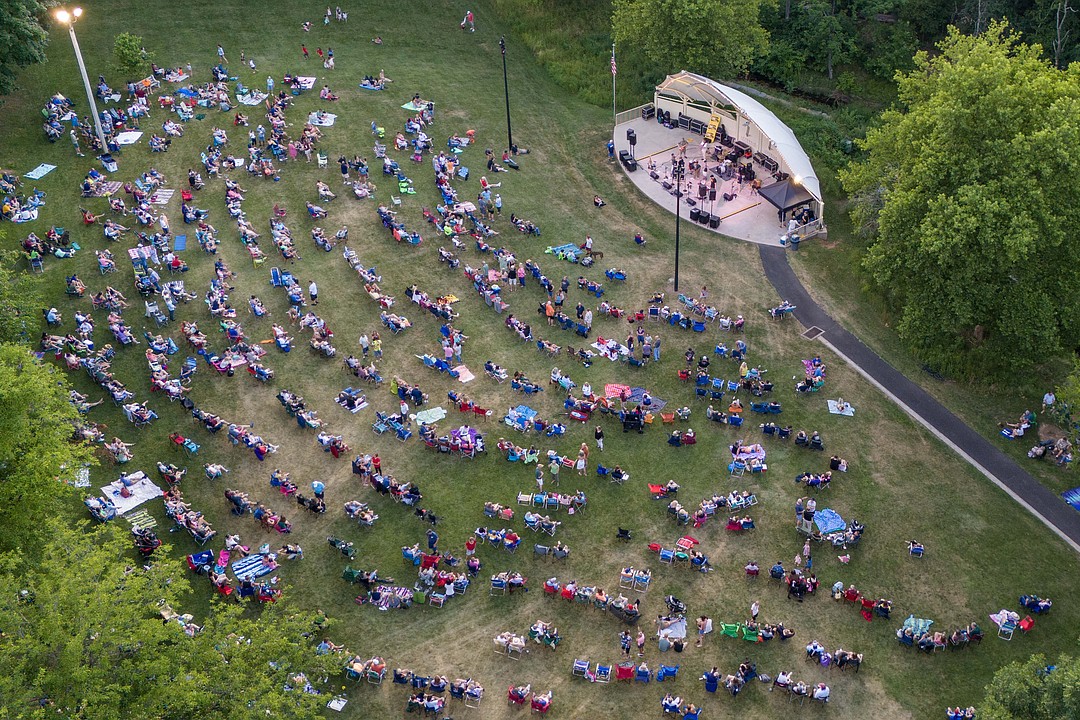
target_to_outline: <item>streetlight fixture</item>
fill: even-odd
[[[108,147],[101,124],[92,87],[87,72],[74,27],[83,12],[81,7],[75,7],[70,12],[64,9],[59,9],[54,13],[57,20],[68,27],[70,37],[77,61],[90,107],[97,136],[101,145],[101,153],[108,153]]]
[[[682,187],[682,183],[685,172],[685,160],[680,158],[673,163],[672,170],[672,178],[674,182],[676,201],[675,250],[674,285],[674,292],[678,293],[679,287],[679,271],[680,237],[681,199],[683,194]]]
[[[506,59],[506,45],[504,37],[500,37],[499,44],[501,50],[504,80],[504,89],[506,109],[508,144],[508,150],[512,151],[513,145],[511,125],[507,72]]]

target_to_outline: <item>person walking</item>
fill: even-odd
[[[603,452],[604,448],[604,432],[602,427],[598,425],[594,432],[594,437],[597,447],[600,452]]]
[[[309,59],[309,52],[307,48],[306,49],[306,45],[302,44],[301,49],[303,59],[305,60]]]
[[[751,620],[756,622],[758,616],[760,612],[760,603],[756,600],[752,602],[750,609],[751,613]]]
[[[218,44],[217,47],[217,53],[219,58],[219,62],[224,65],[228,65],[228,61],[225,55],[225,52],[222,45]]]
[[[314,280],[312,280],[309,285],[308,289],[312,305],[318,305],[318,289],[316,284]]]
[[[437,552],[437,546],[439,539],[438,535],[434,529],[429,529],[426,534],[427,539],[427,543],[429,551],[433,552]]]

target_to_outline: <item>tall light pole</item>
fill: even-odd
[[[674,162],[672,169],[672,176],[675,187],[675,194],[677,203],[676,212],[675,241],[674,293],[679,291],[679,265],[680,243],[680,230],[681,208],[682,186],[685,170],[685,160],[679,159]]]
[[[512,151],[513,145],[511,125],[507,72],[506,59],[506,46],[504,37],[500,37],[499,45],[501,50],[504,80],[504,89],[506,108],[508,143],[508,150]]]
[[[108,153],[108,147],[101,124],[92,87],[87,72],[79,44],[75,32],[74,25],[82,14],[82,8],[76,7],[69,11],[62,9],[57,10],[55,14],[56,19],[62,24],[67,25],[70,37],[77,61],[90,107],[97,136],[101,144],[101,153]]]

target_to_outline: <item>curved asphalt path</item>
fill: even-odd
[[[934,434],[1080,553],[1080,514],[1034,478],[1011,458],[972,429],[919,386],[889,364],[836,322],[813,301],[791,268],[784,247],[760,245],[760,255],[765,274],[782,299],[796,305],[795,316],[806,328],[818,328],[823,331],[817,338],[846,361],[911,416]]]

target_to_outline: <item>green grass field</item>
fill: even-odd
[[[659,713],[659,699],[669,688],[715,715],[734,710],[751,719],[789,713],[788,699],[763,687],[708,698],[697,678],[713,664],[730,673],[748,656],[771,676],[781,669],[833,686],[832,714],[882,717],[939,717],[945,705],[976,704],[994,670],[1004,662],[1073,648],[1079,612],[1067,603],[1077,559],[1064,545],[851,371],[829,356],[825,393],[796,398],[789,379],[820,346],[799,337],[797,324],[771,322],[764,310],[778,301],[761,272],[756,248],[684,226],[682,290],[709,285],[712,301],[729,314],[746,315],[751,362],[770,371],[786,424],[823,433],[828,453],[818,454],[762,437],[752,413],[740,432],[708,422],[691,386],[676,379],[688,346],[706,354],[721,337],[715,328],[701,335],[662,325],[664,360],[639,370],[601,360],[588,369],[561,356],[556,362],[516,339],[460,273],[436,262],[437,246],[420,213],[437,202],[430,163],[398,158],[418,190],[403,200],[398,217],[426,236],[420,248],[396,244],[378,221],[374,203],[340,194],[322,227],[350,226],[350,246],[383,276],[383,286],[415,327],[385,340],[381,373],[419,383],[436,404],[451,390],[462,391],[495,414],[480,426],[491,452],[473,462],[433,454],[414,438],[405,443],[371,433],[372,412],[397,406],[387,386],[365,387],[372,407],[350,416],[332,398],[353,379],[341,366],[362,331],[382,330],[377,309],[339,253],[322,253],[310,241],[304,202],[316,200],[315,180],[342,188],[333,159],[341,154],[371,157],[373,119],[394,134],[407,117],[400,106],[417,92],[437,103],[434,143],[475,128],[479,143],[461,156],[473,176],[456,184],[462,199],[476,197],[485,146],[500,151],[506,145],[498,39],[503,27],[488,3],[476,5],[477,33],[457,29],[465,6],[441,1],[404,8],[372,3],[351,7],[348,24],[320,25],[321,9],[270,1],[256,14],[246,2],[189,3],[181,10],[124,1],[89,9],[78,28],[91,76],[104,72],[115,88],[126,79],[108,71],[113,35],[134,27],[162,65],[193,64],[196,81],[206,81],[220,41],[246,85],[263,86],[267,74],[312,73],[342,96],[332,107],[306,92],[287,114],[295,132],[312,109],[324,108],[339,115],[320,146],[331,158],[330,167],[287,162],[275,183],[232,173],[248,193],[243,209],[262,233],[274,202],[283,204],[303,259],[289,268],[301,282],[319,281],[319,313],[334,331],[339,357],[326,361],[308,350],[303,334],[289,356],[271,349],[266,359],[277,380],[262,386],[243,372],[230,379],[199,368],[190,396],[198,406],[255,428],[282,449],[264,462],[195,426],[179,406],[150,391],[142,346],[119,350],[113,372],[162,416],[151,429],[136,431],[108,404],[89,414],[136,447],[130,469],[152,470],[159,459],[190,467],[183,494],[223,535],[237,531],[248,544],[275,543],[250,519],[230,516],[221,492],[236,487],[288,514],[306,559],[282,566],[288,602],[323,609],[338,621],[330,636],[359,654],[383,654],[390,666],[480,680],[489,693],[473,716],[497,718],[526,711],[504,707],[503,691],[512,682],[555,691],[554,717],[643,717]],[[561,565],[532,558],[530,533],[515,557],[487,546],[477,551],[485,566],[468,592],[440,609],[422,606],[391,614],[353,604],[358,590],[339,579],[346,561],[324,542],[330,533],[353,541],[360,552],[353,567],[376,568],[411,587],[413,569],[402,564],[400,547],[423,541],[425,526],[408,509],[360,487],[347,462],[322,453],[311,430],[300,430],[273,397],[280,387],[300,393],[357,452],[378,452],[392,475],[420,484],[426,505],[440,516],[441,545],[459,554],[488,500],[507,504],[534,485],[532,467],[506,463],[494,447],[501,435],[566,454],[592,438],[592,425],[572,425],[563,439],[521,438],[499,421],[506,408],[526,401],[550,419],[562,413],[562,395],[545,381],[555,362],[577,382],[640,384],[675,406],[691,405],[697,446],[671,449],[658,422],[643,435],[626,435],[608,421],[604,465],[621,464],[634,478],[621,488],[594,476],[595,450],[585,479],[564,470],[561,489],[588,492],[589,509],[558,530],[573,555]],[[511,35],[507,38],[514,140],[531,151],[519,171],[498,175],[505,210],[540,224],[544,236],[527,239],[502,218],[497,243],[538,262],[549,277],[602,279],[606,267],[624,267],[628,283],[605,282],[607,301],[635,310],[656,290],[671,292],[672,221],[640,197],[605,155],[610,115],[560,90]],[[54,33],[48,64],[31,69],[0,112],[7,130],[2,165],[24,173],[42,161],[60,166],[36,185],[49,195],[39,223],[5,229],[7,247],[53,224],[67,226],[83,250],[75,260],[48,260],[43,281],[68,320],[83,301],[64,297],[63,277],[77,271],[93,291],[113,283],[135,302],[125,317],[139,331],[146,322],[118,245],[118,274],[98,276],[92,250],[107,247],[99,227],[81,227],[77,185],[91,164],[74,156],[66,139],[51,146],[42,137],[37,109],[57,90],[85,105],[68,41]],[[642,598],[645,632],[671,592],[716,623],[744,621],[755,598],[762,604],[762,619],[796,628],[794,642],[756,645],[712,635],[704,648],[660,656],[650,640],[647,662],[682,665],[678,680],[663,686],[591,685],[569,674],[573,658],[615,662],[621,625],[610,614],[544,597],[539,588],[551,576],[615,590],[621,565],[653,568],[655,584]],[[847,457],[852,469],[819,495],[819,503],[866,524],[868,534],[844,566],[831,546],[816,546],[814,569],[826,588],[839,580],[895,602],[894,621],[866,623],[853,608],[820,595],[798,605],[764,577],[748,582],[741,569],[747,561],[790,563],[803,544],[790,520],[795,499],[807,492],[791,481],[802,470],[824,471],[832,451]],[[692,507],[705,495],[745,487],[759,496],[753,533],[729,534],[718,519],[693,532],[717,570],[708,576],[660,565],[646,543],[670,545],[682,534],[644,483],[677,479],[683,504]],[[222,181],[214,180],[195,198],[221,232],[221,255],[237,273],[234,306],[257,293],[273,312],[269,318],[239,317],[250,338],[269,339],[271,322],[285,322],[286,297],[267,283],[275,258],[253,269],[224,210]],[[229,151],[242,155],[245,141],[229,115],[210,111],[164,154],[151,155],[144,142],[124,151],[117,180],[131,180],[153,165],[178,189],[217,125],[230,131]],[[414,356],[438,350],[439,322],[404,300],[404,289],[414,283],[431,295],[457,294],[466,363],[478,377],[465,386],[424,367]],[[898,647],[893,632],[910,612],[945,630],[978,619],[989,636],[977,649],[926,656]],[[1060,600],[1030,634],[1006,643],[995,638],[987,617],[1027,591]],[[494,655],[491,637],[507,629],[523,634],[537,618],[556,622],[565,640],[555,654],[535,644],[519,663]],[[346,683],[349,718],[383,717],[402,712],[404,689]],[[268,486],[273,467],[289,471],[303,489],[316,478],[326,483],[329,513],[312,517]],[[806,665],[802,648],[812,639],[864,653],[866,667],[856,676]],[[738,438],[767,445],[767,474],[729,479],[727,446]],[[214,266],[182,223],[177,197],[167,209],[176,232],[188,232],[189,289],[202,293]],[[606,259],[584,270],[542,253],[547,245],[581,241],[590,233]],[[546,384],[545,392],[528,400],[483,376],[487,358]],[[489,598],[487,575],[513,568],[530,577],[531,593]],[[512,313],[532,319],[543,294],[533,281],[508,296]],[[351,498],[369,501],[381,519],[364,530],[346,519],[340,505]],[[176,320],[197,320],[218,350],[226,344],[200,301],[179,309]],[[331,72],[300,59],[299,46],[334,48],[338,68]],[[165,438],[176,429],[203,444],[197,459],[175,454]],[[383,70],[395,82],[381,94],[356,89],[360,77]],[[579,338],[534,320],[534,334],[561,345],[580,346]],[[185,535],[164,533],[172,562],[197,549]],[[830,416],[824,400],[840,394],[858,409],[855,419]],[[185,610],[204,617],[215,603],[201,584]],[[231,470],[223,481],[207,482],[200,473],[203,462],[221,462]],[[603,336],[625,337],[627,324],[606,317],[593,326]],[[908,559],[904,542],[915,536],[930,548],[922,561]],[[115,479],[119,469],[104,462],[93,473],[95,487]],[[95,400],[102,394],[80,372],[71,381]],[[240,49],[258,62],[258,73],[237,69]],[[616,543],[617,526],[633,528],[634,543]],[[375,169],[378,202],[387,201],[389,187]],[[716,358],[712,370],[728,378],[738,369]],[[573,286],[567,304],[597,302]],[[165,115],[155,107],[143,131],[159,127]],[[462,264],[485,262],[469,243]],[[598,211],[590,201],[597,192],[610,203]],[[639,229],[650,242],[640,249],[631,240]],[[88,200],[91,210],[106,211],[105,200]],[[462,422],[452,409],[443,429]],[[182,345],[177,323],[165,329]],[[510,525],[524,533],[520,512]],[[168,527],[159,504],[150,509]]]

